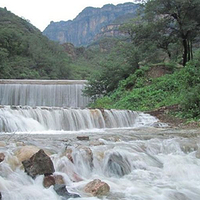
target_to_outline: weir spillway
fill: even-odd
[[[147,114],[132,111],[124,110],[111,110],[89,109],[75,109],[67,108],[69,109],[62,108],[40,107],[35,108],[29,107],[2,107],[0,110],[0,132],[22,132],[45,131],[52,130],[75,131],[93,129],[113,128],[132,127],[136,127],[142,125],[150,125],[157,121],[155,118]]]
[[[83,96],[83,90],[87,81],[81,80],[0,80],[0,132],[23,132],[46,131],[52,130],[59,131],[73,131],[111,128],[132,127],[136,127],[142,125],[148,125],[152,124],[157,120],[153,117],[144,113],[126,110],[122,110],[90,109],[86,108],[90,100],[88,97]]]
[[[83,108],[87,106],[90,100],[88,97],[83,96],[83,90],[87,81],[83,80],[0,80],[0,105],[13,105],[18,106],[16,105],[27,106],[37,106],[60,107]]]

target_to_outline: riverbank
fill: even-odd
[[[170,106],[162,107],[158,109],[151,111],[147,112],[150,114],[153,116],[154,116],[159,119],[162,123],[166,123],[170,126],[176,128],[174,127],[181,128],[190,128],[188,129],[195,128],[200,128],[200,120],[198,121],[190,121],[187,119],[179,118],[172,114],[176,112],[177,112],[179,108],[178,105],[172,105],[174,106]]]

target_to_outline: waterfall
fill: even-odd
[[[86,107],[89,102],[89,98],[82,95],[82,91],[86,82],[87,81],[78,81],[68,80],[66,81],[62,80],[58,81],[40,80],[0,80],[0,105],[11,105],[32,106],[67,107],[71,107],[75,108],[79,107],[83,108]]]
[[[143,125],[148,125],[152,124],[157,120],[153,117],[148,114],[148,120],[146,120],[147,116],[139,112],[130,111],[126,110],[111,110],[89,109],[56,108],[48,107],[30,107],[14,106],[16,107],[5,106],[0,109],[0,132],[19,132],[30,131],[28,132],[36,131],[55,130],[74,131],[92,129],[112,128],[129,127],[134,127],[138,125],[138,122]]]
[[[82,91],[87,81],[81,80],[0,80],[0,132],[23,132],[46,131],[50,130],[59,131],[73,131],[112,128],[143,126],[154,123],[157,120],[152,116],[137,112],[125,110],[111,110],[87,109],[86,107],[90,100],[90,99],[82,95]]]

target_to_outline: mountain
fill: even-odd
[[[70,66],[70,59],[62,46],[50,40],[46,37],[35,27],[27,21],[15,15],[9,11],[5,8],[0,8],[0,73],[0,79],[20,79],[24,78],[29,79],[37,78],[35,79],[69,79],[71,71]]]
[[[109,4],[105,5],[101,8],[86,7],[74,20],[55,22],[51,22],[44,31],[43,34],[53,41],[58,41],[62,44],[67,42],[72,43],[76,46],[85,46],[93,42],[103,36],[122,36],[118,29],[119,25],[132,18],[135,16],[137,8],[139,7],[139,4],[129,3],[125,3],[116,5]]]

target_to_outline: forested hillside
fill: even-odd
[[[141,5],[141,9],[137,16],[128,23],[122,25],[118,28],[126,37],[121,38],[105,37],[98,40],[86,47],[76,47],[72,44],[66,43],[62,45],[57,44],[44,37],[40,31],[25,20],[18,17],[5,9],[0,8],[0,78],[24,78],[47,79],[87,79],[89,81],[84,93],[94,99],[93,107],[127,109],[148,111],[170,106],[177,108],[177,116],[199,120],[200,116],[200,7],[199,0],[150,0]]]
[[[74,78],[71,76],[70,59],[66,52],[64,51],[63,47],[51,41],[47,38],[36,28],[24,19],[20,18],[7,10],[6,8],[0,8],[0,78],[9,79],[15,78],[20,79],[26,78],[27,79],[65,79]]]
[[[129,34],[127,41],[118,41],[114,47],[104,58],[104,60],[99,65],[99,70],[89,79],[89,83],[84,93],[90,96],[95,100],[92,106],[96,107],[140,110],[147,111],[157,109],[161,107],[172,106],[176,106],[177,110],[177,115],[186,118],[200,119],[200,115],[200,29],[200,5],[198,0],[194,0],[190,1],[186,0],[150,0],[142,6],[142,12],[132,22],[122,26],[121,30]]]

